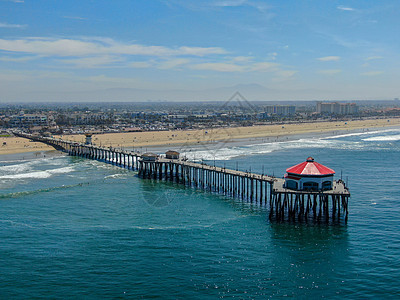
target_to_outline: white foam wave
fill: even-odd
[[[219,149],[207,149],[195,151],[186,152],[182,153],[186,157],[191,160],[197,160],[201,159],[208,160],[228,160],[237,157],[248,155],[266,154],[272,152],[290,149],[303,148],[319,148],[334,147],[344,142],[338,141],[333,141],[322,139],[301,139],[299,140],[270,143],[258,144],[247,146],[238,146],[230,148],[226,147]]]
[[[28,163],[24,163],[22,164],[18,164],[2,166],[0,168],[0,172],[9,172],[20,173],[27,170],[30,166],[32,164]]]
[[[400,139],[400,135],[388,135],[386,136],[380,136],[372,137],[364,139],[362,140],[365,141],[399,141]]]
[[[112,178],[117,178],[126,177],[126,174],[112,174],[114,175],[109,175],[104,177],[105,179]]]
[[[294,140],[275,142],[269,142],[244,146],[240,146],[228,147],[228,145],[219,149],[207,148],[206,146],[202,149],[181,152],[185,156],[189,159],[197,161],[204,160],[229,160],[236,157],[251,155],[266,154],[277,151],[283,151],[293,149],[302,149],[307,148],[318,149],[325,148],[351,150],[369,148],[372,146],[363,142],[366,141],[396,141],[400,140],[400,134],[394,135],[396,133],[400,133],[400,129],[393,129],[379,130],[356,133],[350,133],[341,135],[319,138],[303,138],[298,140]],[[354,141],[355,140],[347,140],[339,139],[354,136],[367,136],[369,135],[380,135]],[[392,132],[392,135],[389,135],[382,136],[382,134],[387,134]]]
[[[16,164],[2,166],[0,167],[0,171],[3,170],[10,171],[14,171],[18,172],[19,170],[24,171],[30,167],[33,167],[37,165],[42,165],[44,164],[54,166],[59,166],[65,164],[64,160],[60,160],[58,155],[58,157],[40,158],[31,159],[27,160],[22,160],[4,161],[0,162],[1,163],[18,163]]]
[[[28,179],[30,178],[35,179],[33,178],[39,179],[48,178],[56,174],[63,174],[72,172],[75,169],[72,167],[63,167],[63,168],[48,170],[31,172],[27,173],[13,174],[4,175],[0,176],[0,179]]]
[[[337,135],[332,136],[323,138],[324,139],[337,139],[346,137],[357,136],[367,135],[380,134],[390,132],[400,132],[400,130],[398,129],[389,129],[385,130],[371,131],[356,133],[351,133],[347,134]]]
[[[133,229],[144,230],[167,230],[165,231],[172,230],[188,230],[202,228],[209,228],[213,226],[213,224],[195,225],[186,225],[182,224],[180,227],[179,225],[173,226],[167,226],[169,225],[163,226],[134,226],[130,227]]]

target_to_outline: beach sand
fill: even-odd
[[[38,152],[54,150],[54,148],[46,145],[42,143],[35,142],[31,142],[30,140],[22,138],[12,137],[0,137],[0,155],[11,154],[23,153],[32,152]]]
[[[111,146],[115,148],[132,148],[161,146],[173,149],[175,145],[195,145],[199,143],[211,143],[219,141],[225,141],[241,139],[264,138],[280,138],[284,136],[288,136],[304,134],[320,134],[326,132],[337,134],[359,130],[370,130],[374,128],[379,128],[396,126],[400,126],[400,118],[387,118],[385,119],[357,120],[351,121],[302,123],[294,124],[266,125],[246,127],[219,128],[200,130],[155,131],[143,132],[97,134],[93,135],[93,144],[100,146],[107,147]],[[0,140],[0,154],[22,153],[27,152],[54,150],[53,148],[40,143],[32,142],[26,139],[13,137],[2,137]],[[54,137],[71,141],[84,142],[86,136],[82,135],[63,135]],[[4,141],[7,145],[2,145]]]

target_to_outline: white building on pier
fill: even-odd
[[[286,170],[285,179],[285,188],[296,190],[331,190],[333,185],[333,178],[335,171],[319,163],[315,162],[312,157],[308,157],[306,161],[289,168]]]

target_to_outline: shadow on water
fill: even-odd
[[[267,207],[256,202],[252,202],[214,192],[207,191],[201,189],[180,184],[176,182],[170,181],[151,179],[146,179],[140,178],[139,183],[139,190],[142,194],[145,202],[152,207],[158,208],[162,208],[166,207],[179,198],[182,197],[186,198],[197,195],[200,197],[205,197],[209,200],[203,199],[205,203],[206,201],[211,200],[219,204],[223,203],[230,206],[235,211],[240,211],[247,214],[252,213],[258,214],[267,212]]]

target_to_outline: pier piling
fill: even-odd
[[[203,189],[208,191],[225,195],[262,206],[267,206],[269,201],[269,219],[277,221],[302,222],[311,219],[320,222],[338,221],[343,217],[346,223],[348,219],[348,202],[350,193],[342,180],[334,181],[331,189],[322,191],[309,191],[288,189],[284,187],[284,179],[266,175],[247,172],[237,170],[231,170],[224,167],[211,166],[203,163],[197,163],[179,159],[173,159],[159,158],[153,161],[144,161],[139,153],[130,153],[112,148],[106,148],[45,137],[35,136],[24,133],[14,133],[15,135],[47,144],[72,156],[79,156],[110,163],[114,165],[137,171],[139,177],[152,179],[173,181],[190,187]]]

